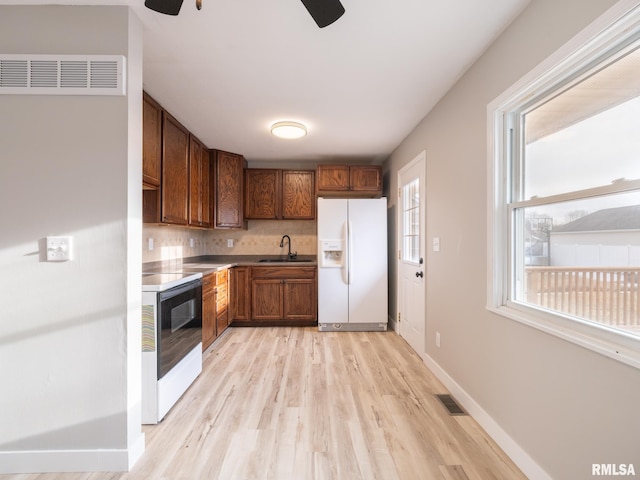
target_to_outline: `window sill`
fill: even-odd
[[[496,306],[488,305],[487,309],[491,312],[518,322],[585,348],[640,370],[640,338],[620,330],[616,330],[604,325],[600,325],[539,309],[532,308],[528,306],[514,302],[508,302],[507,305]]]

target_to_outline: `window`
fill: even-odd
[[[420,191],[419,178],[415,178],[403,187],[402,193],[403,197],[403,238],[402,259],[407,262],[418,264],[420,257],[420,200],[419,195]]]
[[[493,167],[491,181],[492,199],[490,216],[493,220],[489,255],[492,265],[488,306],[492,310],[640,367],[640,130],[640,15],[637,7],[594,38],[586,40],[553,68],[534,72],[523,86],[515,87],[489,106],[490,126],[495,143],[491,155]]]

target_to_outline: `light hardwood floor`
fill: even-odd
[[[434,395],[447,392],[405,342],[393,332],[379,333],[318,332],[316,328],[230,328],[204,355],[203,373],[159,425],[143,427],[148,445],[144,454],[129,473],[95,473],[20,475],[0,475],[1,480],[197,480],[204,479],[243,480],[256,479],[303,480],[522,479],[526,478],[470,416],[449,416]]]

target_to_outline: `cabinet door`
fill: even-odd
[[[189,194],[189,225],[200,226],[202,218],[202,207],[201,203],[202,191],[202,171],[201,158],[202,144],[194,137],[190,136],[189,163],[189,175],[190,179]]]
[[[202,298],[202,337],[203,351],[210,346],[217,336],[216,323],[217,323],[216,312],[216,300],[215,273],[213,274],[209,274],[203,277]]]
[[[280,217],[280,204],[281,192],[280,171],[275,169],[247,169],[245,172],[245,210],[244,214],[246,219],[275,219]]]
[[[217,281],[216,311],[217,325],[217,335],[219,336],[227,327],[229,323],[228,306],[228,270],[224,270],[216,273]]]
[[[380,166],[350,166],[350,180],[351,190],[364,192],[368,191],[375,192],[382,192],[382,174]]]
[[[327,192],[348,191],[350,183],[349,166],[345,165],[319,165],[317,168],[317,177],[316,179],[318,192],[329,191]]]
[[[149,96],[143,92],[143,184],[156,187],[160,187],[161,171],[162,147],[162,108]]]
[[[189,225],[204,227],[210,226],[210,166],[208,149],[199,141],[194,137],[190,135],[189,168],[190,185],[189,192]]]
[[[247,321],[251,318],[250,309],[250,296],[249,273],[249,267],[234,267],[229,270],[228,303],[229,301],[229,324],[235,320],[242,321]]]
[[[163,148],[162,171],[162,222],[184,225],[188,224],[189,160],[189,133],[181,124],[167,113],[163,111]]]
[[[256,321],[273,320],[279,320],[283,318],[283,307],[282,280],[278,279],[252,279],[251,284],[251,318]]]
[[[282,219],[315,219],[315,172],[311,171],[290,171],[286,170],[282,172]]]
[[[201,223],[203,227],[209,228],[213,227],[212,190],[213,181],[212,180],[213,174],[211,156],[207,147],[202,144],[201,155],[201,164],[202,168],[201,173],[201,185],[202,189],[201,206]]]
[[[317,317],[316,297],[317,298],[316,284],[315,280],[307,279],[302,279],[294,280],[290,279],[283,282],[283,297],[284,313],[283,318],[287,320],[315,320]]]
[[[243,197],[244,169],[246,166],[245,158],[240,155],[222,151],[216,151],[215,174],[215,193],[214,198],[215,228],[246,228],[243,216]]]

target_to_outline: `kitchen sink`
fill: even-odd
[[[312,262],[312,260],[310,259],[287,258],[286,258],[283,258],[279,259],[263,259],[259,260],[259,263],[279,263],[298,262]]]

